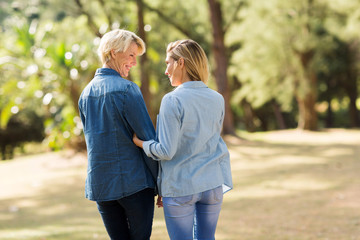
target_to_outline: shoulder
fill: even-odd
[[[126,81],[124,88],[123,94],[125,98],[125,101],[130,101],[140,103],[144,101],[143,98],[143,96],[139,87],[137,84],[128,80],[124,80]]]
[[[141,93],[139,86],[135,83],[131,81],[124,79],[123,79],[125,82],[126,87],[128,90],[129,91],[133,91],[137,93]]]
[[[181,97],[174,91],[170,92],[164,95],[163,99],[162,100],[162,104],[179,104],[180,102]]]
[[[213,97],[223,98],[223,97],[220,93],[215,90],[210,88],[209,86],[207,89],[209,93],[209,94],[213,94],[215,96]]]
[[[91,88],[92,90],[94,83],[94,79],[96,78],[93,78],[85,87],[82,91],[82,92],[79,98],[79,101],[81,101],[88,96],[92,94],[90,94],[91,92]]]
[[[107,86],[108,92],[119,92],[123,94],[137,95],[141,94],[141,92],[139,86],[133,82],[129,80],[125,79],[120,76],[110,76],[108,80],[110,81],[105,81]]]
[[[139,88],[135,83],[129,80],[125,79],[120,76],[113,76],[110,78],[112,78],[110,82],[116,88],[121,89],[126,91],[129,90],[138,90]]]
[[[224,102],[224,98],[223,95],[216,91],[210,88],[207,89],[209,95],[215,100],[220,102]]]
[[[164,96],[161,102],[160,110],[163,114],[176,113],[176,115],[180,114],[182,110],[180,109],[184,108],[182,106],[181,97],[180,97],[176,94],[174,94],[174,91],[169,93]]]

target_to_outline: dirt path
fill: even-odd
[[[360,180],[359,176],[360,162],[360,131],[336,129],[324,132],[299,132],[295,130],[251,134],[243,133],[244,140],[230,137],[226,138],[231,155],[234,189],[225,195],[223,207],[219,221],[216,238],[227,240],[360,240]],[[84,199],[84,182],[86,171],[86,155],[67,152],[53,153],[53,152],[17,158],[11,161],[0,162],[0,239],[5,240],[15,239],[48,240],[56,239],[71,240],[108,239],[94,203]],[[168,239],[161,209],[156,209],[152,236],[152,240]]]

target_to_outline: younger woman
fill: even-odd
[[[142,147],[147,155],[155,160],[159,160],[161,164],[158,181],[159,190],[162,197],[166,224],[169,235],[172,240],[193,239],[194,224],[197,239],[214,239],[216,227],[221,207],[224,192],[232,189],[232,182],[228,149],[220,135],[224,118],[224,98],[218,93],[206,86],[209,74],[207,57],[199,44],[192,40],[182,40],[168,44],[166,62],[167,67],[165,73],[169,78],[172,86],[177,87],[175,90],[165,95],[161,103],[160,111],[157,122],[157,140],[143,141],[134,136],[134,142],[137,146]]]

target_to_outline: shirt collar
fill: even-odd
[[[207,88],[207,86],[204,82],[200,81],[190,81],[183,83],[179,86],[176,88]]]
[[[121,77],[119,73],[113,69],[109,68],[98,68],[96,71],[95,75],[114,75],[119,76]]]

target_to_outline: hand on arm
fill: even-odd
[[[145,141],[140,140],[134,132],[133,138],[133,142],[136,143],[134,144],[141,148],[143,148],[143,142]]]

